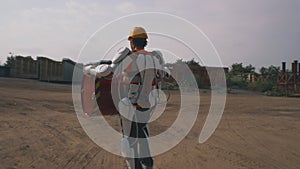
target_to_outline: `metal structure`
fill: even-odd
[[[291,71],[287,71],[286,66],[286,62],[282,62],[282,69],[278,76],[278,78],[277,87],[282,90],[285,90],[287,95],[289,91],[295,93],[295,96],[300,96],[300,64],[296,59],[291,65]]]
[[[15,57],[15,61],[12,66],[13,67],[5,67],[1,66],[0,69],[0,77],[11,77],[31,79],[36,79],[42,81],[54,82],[67,83],[72,83],[72,80],[74,69],[77,69],[81,70],[82,68],[82,64],[77,64],[73,61],[69,59],[64,59],[61,61],[55,61],[46,57],[39,57],[35,60],[30,57],[17,56]]]

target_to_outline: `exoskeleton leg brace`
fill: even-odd
[[[136,109],[135,108],[127,97],[125,97],[119,102],[119,106],[118,104],[121,119],[121,123],[122,127],[123,137],[121,140],[121,153],[124,158],[125,158],[127,165],[129,169],[133,169],[135,168],[134,159],[133,157],[135,156],[133,146],[131,145],[133,140],[130,137],[130,133],[132,124],[132,120]]]
[[[150,149],[148,141],[149,131],[147,123],[150,117],[150,113],[151,109],[144,109],[146,110],[139,109],[137,110],[131,103],[130,98],[124,97],[119,103],[119,109],[121,116],[121,120],[123,133],[123,137],[121,141],[121,153],[125,158],[128,168],[132,169],[138,166],[138,168],[149,168],[153,165],[153,161],[151,157]]]

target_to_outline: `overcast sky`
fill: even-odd
[[[246,65],[251,64],[258,68],[262,66],[279,65],[285,60],[288,64],[297,58],[300,62],[300,0],[210,0],[205,1],[197,0],[177,0],[131,1],[109,0],[111,1],[89,0],[23,0],[1,0],[0,11],[0,64],[4,63],[9,52],[16,54],[36,56],[41,55],[49,57],[55,60],[60,60],[63,58],[68,58],[76,60],[80,50],[91,35],[102,26],[109,22],[122,16],[138,12],[163,12],[183,17],[197,26],[205,33],[215,46],[225,66],[229,66],[233,63],[237,63],[241,62]]]

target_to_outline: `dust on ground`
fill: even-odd
[[[206,142],[202,144],[198,143],[198,139],[210,106],[210,91],[201,91],[201,103],[198,117],[193,128],[180,144],[166,153],[154,157],[155,169],[182,169],[186,168],[201,169],[252,169],[278,168],[298,169],[300,164],[300,98],[270,97],[251,92],[241,91],[234,91],[227,95],[226,107],[221,122],[212,137]],[[112,154],[97,146],[85,133],[80,125],[73,107],[71,85],[56,84],[23,79],[7,78],[0,78],[0,168],[84,168],[117,169],[127,168],[123,158]],[[165,113],[157,120],[150,124],[151,134],[158,134],[168,128],[176,118],[180,99],[177,92],[173,92]],[[115,129],[120,127],[118,116],[106,116],[106,118]]]

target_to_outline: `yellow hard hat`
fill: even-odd
[[[128,39],[135,38],[143,38],[147,39],[148,37],[146,32],[144,28],[140,27],[133,27],[129,35]]]

